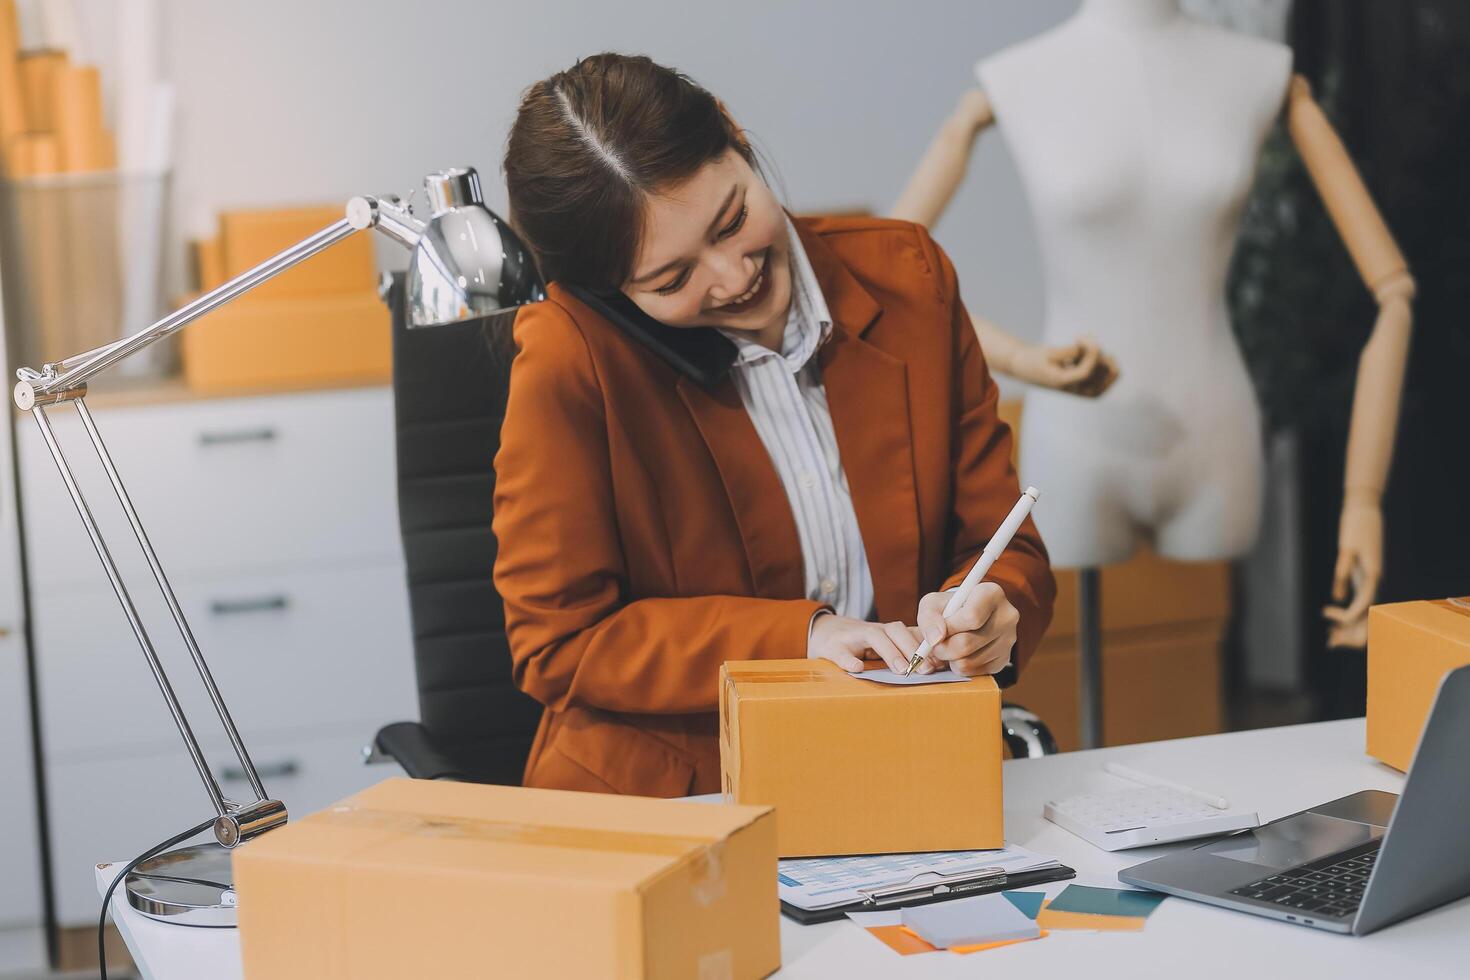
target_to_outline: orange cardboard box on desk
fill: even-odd
[[[1470,663],[1470,597],[1381,604],[1369,609],[1367,697],[1367,752],[1400,771],[1407,771],[1442,680],[1449,671]]]
[[[719,806],[654,799],[421,780],[391,779],[241,846],[233,855],[245,980],[401,980],[414,977],[743,978],[765,977],[780,966],[774,815],[768,808]]]
[[[1004,846],[999,690],[991,678],[901,687],[857,679],[826,660],[728,662],[721,667],[720,720],[723,791],[728,802],[776,806],[778,850],[781,857],[987,849]]]

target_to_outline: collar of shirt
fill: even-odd
[[[719,331],[737,346],[736,368],[752,364],[767,358],[780,357],[793,375],[802,370],[816,351],[831,336],[832,319],[820,287],[795,227],[788,217],[787,225],[791,259],[792,296],[780,351],[774,351],[752,340],[742,331],[723,329]]]

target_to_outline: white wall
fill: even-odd
[[[468,163],[482,170],[491,207],[504,210],[498,163],[520,93],[528,84],[599,50],[641,52],[686,71],[725,100],[776,166],[794,210],[855,207],[887,210],[937,127],[971,77],[975,60],[1056,24],[1075,9],[1079,0],[765,0],[720,5],[703,0],[418,0],[18,0],[27,44],[46,44],[46,23],[72,23],[80,56],[101,62],[107,78],[112,19],[135,3],[162,4],[164,74],[177,86],[179,112],[174,192],[175,231],[168,263],[179,279],[185,239],[211,232],[219,209],[343,201],[356,193],[408,192],[428,170]],[[1022,336],[1037,336],[1042,299],[1036,246],[1020,185],[998,133],[983,136],[968,179],[935,233],[957,263],[969,306]],[[1280,36],[1288,0],[1183,0],[1190,13],[1234,28]],[[393,246],[379,242],[384,266],[401,266],[405,259]],[[78,8],[76,17],[57,17],[68,5]]]
[[[777,167],[795,210],[863,206],[882,212],[892,203],[935,128],[970,81],[974,60],[1061,20],[1077,0],[906,0],[795,0],[718,4],[644,0],[537,0],[525,3],[443,0],[409,3],[386,0],[165,0],[164,71],[178,86],[180,115],[175,202],[182,224],[197,234],[220,208],[341,200],[357,193],[407,192],[426,171],[467,162],[482,170],[492,208],[505,206],[498,165],[520,92],[530,83],[599,50],[641,52],[684,70],[725,100]],[[1026,335],[1040,322],[1040,283],[1029,216],[1000,138],[986,135],[971,177],[936,234],[956,260],[970,305]]]

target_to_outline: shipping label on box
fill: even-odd
[[[779,854],[784,857],[1000,848],[1004,842],[1001,775],[1000,694],[992,678],[975,678],[968,682],[895,687],[857,679],[826,660],[727,662],[721,669],[720,702],[722,780],[727,801],[776,806]]]

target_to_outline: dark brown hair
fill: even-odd
[[[660,188],[692,176],[700,167],[733,149],[754,166],[756,160],[748,142],[716,97],[681,73],[657,64],[647,57],[605,53],[582,59],[570,68],[531,86],[524,95],[508,140],[504,164],[512,222],[534,253],[544,279],[566,281],[601,291],[618,289],[631,275],[642,232],[644,199]]]

